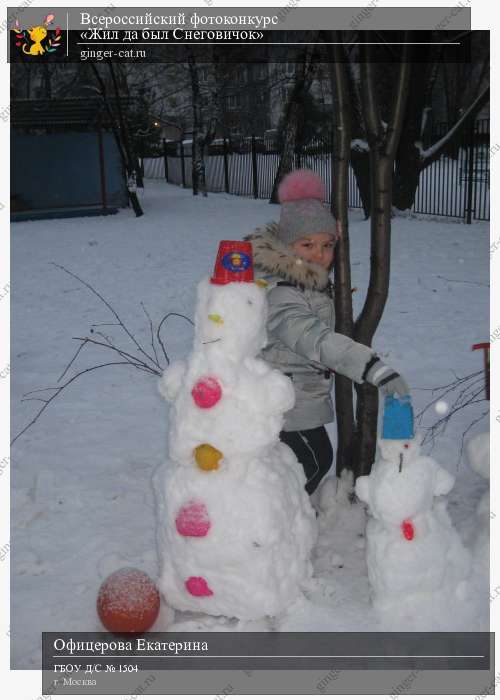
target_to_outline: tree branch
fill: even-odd
[[[394,159],[398,148],[407,102],[411,71],[411,65],[409,61],[410,49],[409,44],[406,43],[403,47],[396,90],[386,135],[386,141],[385,152],[387,157]],[[404,41],[408,42],[410,37],[410,32],[404,32]]]
[[[117,320],[119,325],[124,331],[141,353],[157,366],[160,370],[162,369],[152,356],[146,352],[138,342],[134,336],[123,322],[118,314],[115,310],[97,290],[91,285],[74,273],[70,271],[62,265],[52,262],[51,264],[65,272],[77,280],[91,291],[96,296],[100,299]]]
[[[458,134],[461,129],[465,127],[466,123],[473,118],[478,111],[484,106],[489,99],[490,88],[488,85],[464,113],[460,119],[455,124],[441,139],[427,149],[421,152],[420,156],[421,166],[422,169],[426,167],[431,163],[439,158],[444,149],[454,136]]]

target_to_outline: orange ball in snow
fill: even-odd
[[[160,607],[160,598],[158,590],[154,582],[146,573],[135,568],[126,567],[118,570],[110,575],[100,587],[97,599],[97,612],[102,623],[107,630],[114,633],[143,633],[153,625],[158,615]]]

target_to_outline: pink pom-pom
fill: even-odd
[[[280,203],[305,199],[316,199],[324,202],[325,194],[324,184],[319,175],[308,169],[300,169],[291,172],[285,176],[278,188],[278,198]]]

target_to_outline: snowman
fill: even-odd
[[[420,440],[414,437],[406,439],[382,439],[378,441],[379,455],[369,476],[358,477],[355,487],[357,497],[368,504],[370,517],[366,529],[366,556],[374,606],[385,628],[407,631],[454,630],[459,621],[457,614],[471,593],[466,580],[470,572],[470,555],[463,545],[451,522],[443,497],[454,487],[454,477],[431,458],[420,454]]]
[[[472,528],[472,563],[471,582],[477,594],[477,602],[476,616],[478,629],[486,632],[489,628],[489,602],[490,592],[489,588],[490,576],[490,519],[496,517],[490,510],[490,491],[489,487],[490,469],[490,455],[489,432],[476,435],[467,442],[466,451],[469,464],[474,471],[483,478],[482,494],[475,509],[474,518],[475,522]]]
[[[201,280],[198,287],[193,350],[187,360],[171,364],[160,381],[160,391],[171,404],[169,427],[169,462],[155,475],[155,488],[158,498],[158,548],[161,567],[159,587],[168,603],[178,610],[202,612],[248,620],[277,615],[300,596],[312,574],[311,551],[317,536],[316,518],[305,490],[305,475],[293,452],[278,439],[284,420],[283,414],[293,406],[294,396],[291,380],[256,357],[266,343],[266,294],[263,285],[254,281],[250,242],[221,241],[213,278]]]

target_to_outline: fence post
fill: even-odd
[[[467,216],[466,221],[467,225],[472,223],[473,202],[474,166],[474,122],[472,119],[469,130],[468,160],[468,171],[467,206],[466,210]]]
[[[168,182],[168,158],[166,140],[167,139],[163,138],[163,144],[164,164],[164,174],[166,182]]]
[[[185,172],[185,164],[184,151],[183,140],[181,137],[180,144],[181,168],[182,178],[182,187],[184,188],[186,187]]]
[[[257,162],[257,158],[255,142],[255,137],[256,136],[252,135],[251,140],[251,148],[252,164],[253,186],[253,195],[256,200],[258,197],[258,179]]]
[[[227,143],[225,135],[223,141],[224,175],[224,180],[225,192],[229,194],[229,181],[228,162]]]

